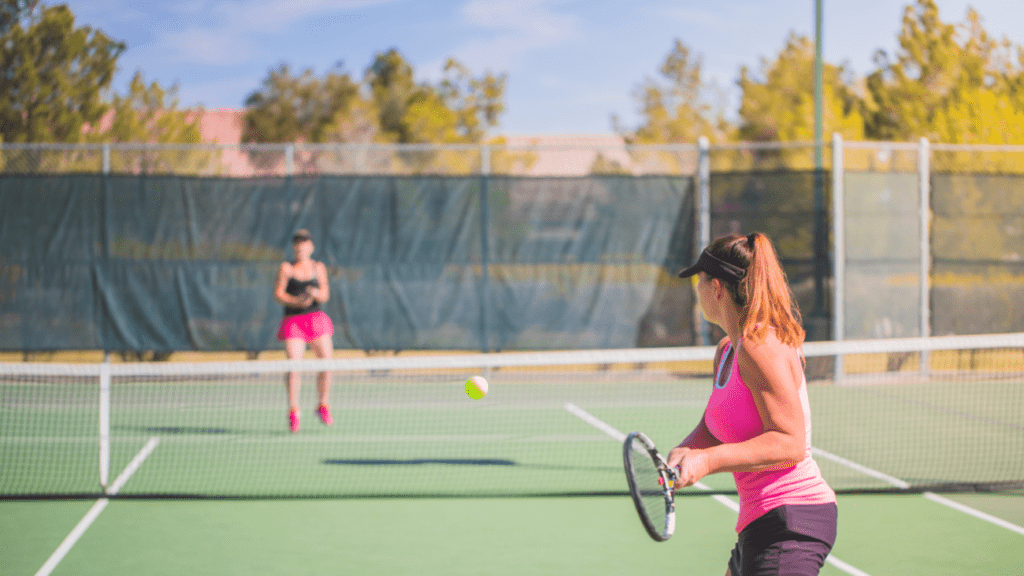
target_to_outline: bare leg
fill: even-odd
[[[289,372],[286,380],[286,384],[288,395],[289,406],[291,410],[298,410],[300,406],[299,401],[299,395],[301,380],[301,376],[299,372]],[[289,359],[295,360],[303,358],[307,344],[301,339],[296,338],[285,340],[286,353]]]
[[[311,347],[318,358],[331,358],[333,355],[333,347],[332,336],[328,334],[321,337],[311,343]],[[330,393],[331,373],[326,371],[318,373],[318,391],[320,404],[330,406]]]

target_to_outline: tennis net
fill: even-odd
[[[694,427],[710,394],[713,347],[520,353],[456,354],[321,360],[208,363],[74,364],[14,363],[0,365],[0,498],[90,497],[115,492],[120,497],[270,498],[305,497],[414,497],[626,494],[620,442],[628,431],[642,430],[666,452]],[[1024,486],[1024,334],[806,343],[808,387],[812,406],[814,454],[828,482],[840,492],[987,489]],[[302,373],[302,430],[296,435],[289,432],[284,378],[292,370]],[[316,373],[331,371],[334,426],[326,427],[316,417]],[[487,397],[472,401],[463,392],[463,382],[476,373],[486,375],[491,385]],[[714,491],[734,492],[731,475],[719,474],[705,480]]]

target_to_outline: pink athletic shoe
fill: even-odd
[[[289,411],[289,415],[290,429],[292,433],[297,433],[300,429],[300,413],[298,409],[294,409]]]
[[[325,404],[322,404],[318,407],[317,412],[320,418],[325,425],[330,426],[333,424],[333,421],[329,406]]]

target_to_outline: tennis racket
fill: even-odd
[[[625,439],[623,449],[624,466],[631,496],[644,527],[652,539],[661,542],[668,540],[673,535],[675,524],[674,495],[674,484],[677,477],[676,470],[670,468],[653,443],[643,432],[632,432]]]

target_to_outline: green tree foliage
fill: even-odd
[[[413,68],[397,50],[393,49],[378,54],[365,72],[363,79],[357,82],[339,66],[320,78],[310,70],[294,76],[286,63],[271,71],[261,87],[247,98],[243,142],[297,142],[318,143],[351,142],[460,144],[483,142],[488,129],[495,127],[504,109],[505,76],[487,74],[477,77],[453,58],[447,62],[442,80],[436,85],[415,82]],[[478,159],[454,152],[406,152],[394,158],[372,155],[352,161],[339,157],[298,150],[295,159],[296,163],[330,171],[385,170],[400,173],[405,171],[464,172],[472,169]],[[275,164],[279,159],[263,157],[255,150],[249,156],[260,165]]]
[[[721,116],[715,118],[715,111],[703,96],[708,88],[703,79],[703,59],[701,55],[692,53],[690,48],[677,39],[659,69],[663,80],[648,78],[634,90],[634,98],[638,101],[643,123],[633,132],[617,129],[627,141],[637,144],[678,143],[693,143],[701,136],[706,136],[715,141],[724,139],[725,126]]]
[[[768,142],[778,141],[791,142],[798,141],[809,142],[814,140],[814,44],[809,38],[791,33],[782,49],[774,60],[763,59],[759,72],[753,73],[746,67],[741,68],[739,86],[742,92],[739,113],[738,140]],[[825,135],[837,132],[847,139],[862,140],[864,135],[860,99],[857,95],[853,80],[843,67],[823,64],[823,79],[822,118]],[[784,167],[802,169],[814,167],[810,149],[789,151],[736,152],[730,157],[720,154],[715,169],[732,169],[752,167],[763,168]]]
[[[382,138],[386,141],[400,143],[479,143],[484,139],[487,130],[496,126],[504,109],[505,75],[496,76],[490,73],[475,78],[465,66],[453,59],[447,60],[442,81],[436,86],[415,81],[413,68],[395,48],[377,55],[367,70],[364,81],[378,110]]]
[[[201,124],[202,108],[179,109],[178,88],[177,83],[166,89],[156,82],[146,85],[141,70],[134,75],[124,96],[114,94],[112,98],[113,113],[109,129],[97,132],[91,137],[108,142],[174,144],[198,144],[202,143]],[[213,160],[211,152],[198,149],[173,147],[122,151],[112,159],[112,170],[116,172],[148,173],[166,172],[204,174],[208,172]]]
[[[410,103],[415,99],[422,99],[424,96],[415,83],[413,68],[395,48],[377,55],[365,73],[365,82],[369,87],[372,99],[377,105],[379,112],[379,119],[382,135],[388,142],[408,142],[412,141],[406,127],[406,113]]]
[[[760,74],[755,75],[746,67],[741,68],[739,84],[742,94],[738,135],[741,140],[756,141],[812,141],[814,137],[814,44],[809,38],[791,33],[784,46],[774,61],[762,60]],[[848,139],[863,139],[863,121],[860,111],[860,101],[850,78],[843,68],[825,63],[823,67],[823,125],[825,134],[838,132]]]
[[[243,143],[273,143],[301,141],[315,143],[324,141],[338,122],[337,115],[346,113],[349,107],[359,96],[359,86],[340,64],[321,77],[316,76],[311,68],[295,76],[287,64],[282,64],[277,68],[271,70],[259,89],[250,94],[245,101],[247,110],[243,118]]]
[[[867,78],[867,86],[873,104],[866,120],[866,132],[870,138],[892,140],[912,140],[922,136],[928,132],[934,112],[943,106],[963,79],[962,71],[973,66],[965,60],[975,56],[967,53],[964,63],[960,61],[961,51],[956,40],[956,26],[941,21],[938,9],[932,0],[919,0],[917,4],[906,7],[898,40],[899,48],[893,58],[883,51],[876,52],[875,62],[878,69]]]
[[[126,48],[124,43],[112,40],[102,32],[86,26],[76,28],[74,15],[65,4],[37,9],[37,2],[21,0],[3,0],[0,6],[0,67],[5,72],[0,78],[0,132],[5,142],[80,142],[83,138],[83,126],[96,124],[108,108],[101,97],[110,85],[118,57]]]
[[[627,143],[635,145],[693,143],[703,135],[714,143],[726,141],[733,129],[724,119],[724,110],[711,104],[708,96],[716,88],[704,81],[702,57],[677,38],[659,68],[660,78],[647,78],[634,89],[633,95],[642,118],[641,124],[634,129],[623,127],[617,117],[612,117],[613,127]],[[646,170],[691,173],[695,170],[696,158],[690,155],[681,156],[671,151],[643,152],[633,148],[630,153],[634,164],[643,165]],[[625,168],[599,155],[591,168],[592,173],[622,173]]]
[[[1024,53],[1018,49],[1016,66],[1013,62],[1013,48],[1007,40],[995,41],[983,28],[980,17],[974,9],[969,10],[965,21],[958,24],[943,22],[934,0],[919,0],[905,9],[896,54],[892,57],[881,51],[875,55],[878,69],[867,78],[869,101],[865,132],[869,138],[888,140],[914,140],[924,136],[935,142],[1009,144],[1024,143],[1019,130],[1020,114],[1024,109],[1024,75],[1022,71]]]
[[[201,143],[200,116],[203,109],[199,107],[182,110],[178,108],[179,104],[178,93],[179,87],[177,83],[166,89],[155,81],[147,86],[140,70],[133,77],[129,85],[128,93],[123,96],[114,93],[112,100],[113,116],[111,128],[105,135],[112,142],[195,143]]]
[[[360,82],[355,81],[340,65],[319,78],[310,68],[299,75],[293,74],[286,63],[270,71],[260,89],[250,94],[246,101],[244,142],[328,142],[461,143],[482,141],[488,129],[496,126],[503,109],[505,77],[488,74],[475,78],[463,65],[452,59],[447,62],[442,81],[436,86],[415,81],[413,68],[396,49],[377,54]]]
[[[473,77],[468,69],[458,61],[450,58],[446,63],[444,70],[445,76],[438,87],[441,103],[454,112],[456,123],[455,131],[461,140],[474,143],[482,141],[488,129],[496,127],[505,108],[503,99],[507,78],[504,74],[496,76],[489,73],[479,77]]]

